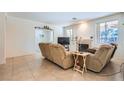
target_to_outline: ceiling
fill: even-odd
[[[36,21],[37,21],[50,24],[60,25],[71,24],[75,22],[84,21],[86,21],[94,19],[105,16],[110,15],[115,13],[113,12],[10,12],[6,14],[10,15],[8,16],[12,16],[22,18],[31,20]],[[77,20],[73,20],[72,18],[77,18]]]

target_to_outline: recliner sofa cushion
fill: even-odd
[[[44,57],[59,65],[60,66],[65,69],[72,67],[74,64],[73,58],[71,53],[67,52],[63,46],[59,44],[48,44],[40,43],[39,46]]]

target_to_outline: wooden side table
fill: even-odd
[[[74,60],[74,66],[73,70],[75,70],[83,74],[85,70],[87,72],[86,64],[86,60],[87,56],[91,53],[83,52],[84,53],[76,52],[71,53],[73,54]],[[82,68],[79,64],[79,56],[82,57],[83,61],[83,66]]]

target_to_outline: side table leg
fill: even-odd
[[[87,73],[86,62],[86,56],[84,56],[84,68]]]
[[[77,64],[78,58],[78,54],[77,56],[75,55],[74,54],[74,59],[75,63],[74,61],[74,67],[73,69],[74,71]]]
[[[84,60],[83,67],[82,73],[84,73],[85,70],[87,73],[86,64],[86,56],[83,56],[83,62]]]
[[[83,62],[82,74],[84,73],[85,67]],[[84,62],[84,56],[82,57],[83,59]]]

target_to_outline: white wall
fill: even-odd
[[[62,26],[58,25],[59,26],[54,26],[54,43],[57,43],[58,41],[58,37],[62,37],[63,35],[63,30]]]
[[[123,13],[119,13],[117,14],[105,17],[100,18],[93,20],[80,24],[68,26],[64,29],[68,29],[72,28],[74,32],[75,36],[80,36],[84,38],[90,38],[90,36],[91,36],[95,37],[93,38],[92,47],[98,47],[100,45],[97,41],[96,25],[97,23],[102,22],[114,20],[117,20],[115,19],[119,20],[119,31],[118,33],[119,35],[118,48],[114,57],[114,58],[118,60],[118,59],[120,60],[124,60],[124,52],[123,54],[124,48],[124,35],[123,37],[124,33],[124,25],[121,24],[124,24],[124,15]]]
[[[45,25],[54,26],[52,25],[51,25],[43,23],[33,21],[19,18],[10,16],[7,16],[7,26],[6,41],[6,57],[12,57],[26,55],[30,54],[34,54],[36,50],[34,49],[36,48],[35,45],[35,31],[34,27],[36,26],[40,26],[40,27]],[[55,44],[57,42],[57,38],[60,33],[59,34],[60,28],[57,26],[52,27],[54,28],[54,40]]]
[[[0,13],[0,64],[6,63],[5,62],[5,29],[6,31],[5,26],[5,17],[4,13]]]
[[[35,52],[34,50],[35,38],[35,33],[34,29],[35,23],[34,23],[30,21],[25,20],[12,17],[7,17],[7,26],[6,41],[6,57],[11,57],[24,55],[31,54]]]

